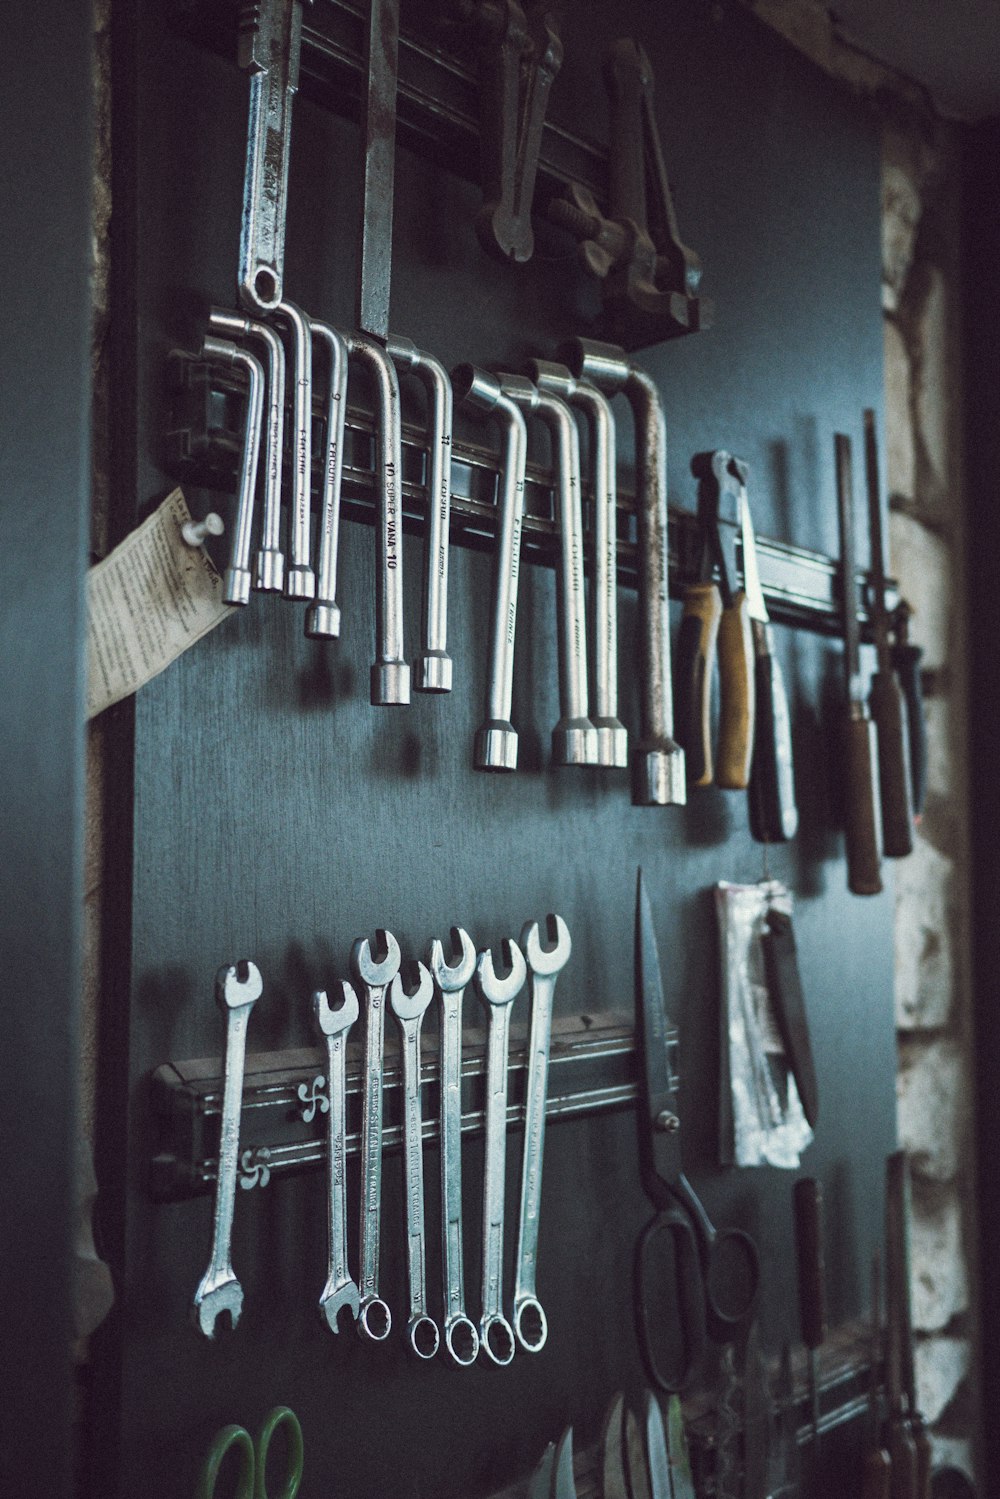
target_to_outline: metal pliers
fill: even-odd
[[[678,638],[675,694],[676,734],[685,751],[688,783],[699,788],[713,783],[725,789],[745,789],[749,783],[754,734],[754,650],[747,595],[736,587],[735,544],[740,518],[740,477],[727,450],[695,455],[690,466],[699,481],[698,517],[701,537],[697,581],[686,586],[683,596],[684,609]],[[712,674],[717,659],[719,674],[718,748],[714,767],[711,731]],[[732,503],[735,525],[720,527],[720,513],[724,498]]]

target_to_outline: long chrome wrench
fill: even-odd
[[[284,343],[274,329],[267,324],[253,320],[241,313],[213,307],[209,313],[209,325],[214,332],[229,337],[255,340],[264,345],[268,356],[265,478],[261,527],[261,545],[254,558],[253,587],[259,591],[281,591],[284,583],[284,560],[280,540],[281,498],[286,370]]]
[[[599,764],[620,768],[628,764],[628,734],[618,715],[617,621],[617,526],[616,428],[609,399],[588,381],[576,379],[565,364],[535,359],[529,362],[530,375],[540,389],[555,394],[583,412],[590,431],[590,463],[593,493],[594,581],[593,591],[594,711],[589,715],[598,733]]]
[[[452,370],[452,383],[458,403],[483,415],[494,415],[501,424],[502,448],[497,506],[497,543],[492,595],[490,643],[486,699],[486,717],[475,734],[473,764],[481,770],[513,771],[517,766],[518,735],[511,722],[513,664],[527,444],[526,420],[516,403],[503,394],[498,378],[467,363]]]
[[[413,1352],[422,1359],[430,1359],[437,1353],[440,1342],[439,1328],[427,1312],[426,1285],[426,1257],[420,1064],[422,1021],[433,995],[433,984],[430,974],[423,964],[416,962],[406,976],[417,984],[412,993],[405,992],[402,974],[395,975],[390,986],[390,1006],[400,1027],[403,1088],[403,1152],[406,1206],[407,1258],[409,1299],[408,1337]]]
[[[307,601],[315,596],[315,576],[311,564],[312,381],[312,341],[310,320],[295,304],[283,300],[275,310],[285,321],[291,334],[294,354],[293,364],[294,374],[293,408],[294,418],[293,491],[290,511],[290,562],[286,574],[284,591],[287,598]]]
[[[249,603],[251,584],[250,564],[253,518],[263,416],[264,371],[260,362],[254,354],[226,340],[207,335],[202,342],[201,357],[243,368],[247,372],[249,383],[244,442],[240,473],[235,531],[229,565],[224,572],[223,599],[226,604],[243,606]]]
[[[528,1049],[529,1055],[513,1318],[514,1333],[525,1351],[539,1352],[547,1338],[547,1320],[536,1293],[536,1275],[546,1111],[548,1066],[553,1004],[556,982],[571,953],[571,938],[564,919],[551,913],[546,922],[550,948],[542,947],[537,921],[524,925],[519,942],[531,974],[531,1015]]]
[[[236,1327],[242,1310],[243,1290],[231,1265],[231,1237],[237,1177],[246,1039],[250,1014],[262,991],[261,973],[251,961],[244,961],[220,968],[215,979],[215,1003],[226,1015],[226,1043],[222,1115],[211,1255],[209,1265],[196,1290],[193,1300],[193,1315],[202,1333],[209,1338],[213,1338],[218,1315],[229,1312],[232,1328]]]
[[[462,1012],[464,992],[473,975],[476,963],[476,950],[471,938],[461,927],[451,929],[452,949],[460,954],[455,964],[447,964],[441,942],[435,938],[428,951],[428,966],[440,994],[440,1099],[442,1246],[445,1346],[453,1360],[464,1367],[474,1363],[479,1351],[479,1333],[465,1310],[462,1210],[461,1146]]]
[[[413,686],[418,692],[443,693],[452,690],[453,663],[447,652],[447,601],[453,424],[453,396],[451,383],[444,368],[436,358],[419,350],[410,340],[390,336],[386,350],[401,370],[413,372],[425,387],[429,411],[427,455],[427,529],[425,573],[422,608],[422,632],[421,651],[413,660]]]
[[[365,990],[366,1012],[363,1109],[361,1151],[361,1233],[360,1237],[361,1297],[358,1331],[372,1341],[384,1341],[391,1328],[391,1311],[378,1293],[380,1234],[383,1101],[384,1017],[386,990],[400,968],[400,951],[395,938],[387,930],[379,929],[376,942],[383,956],[376,961],[367,938],[356,941],[352,946],[351,965],[356,979]]]
[[[347,344],[343,336],[327,324],[318,320],[310,320],[311,337],[325,345],[328,353],[329,373],[326,431],[326,455],[320,516],[317,563],[316,596],[306,612],[305,633],[309,638],[336,638],[340,635],[341,611],[336,598],[344,437],[347,399]]]
[[[328,1277],[319,1301],[319,1312],[334,1335],[339,1331],[338,1320],[341,1310],[348,1309],[356,1322],[360,1308],[360,1292],[348,1269],[346,1199],[346,1051],[348,1032],[360,1013],[358,997],[350,982],[342,982],[342,1004],[336,1009],[331,1008],[325,991],[313,992],[313,1005],[316,1024],[326,1043],[328,1092]]]
[[[580,458],[578,430],[568,405],[557,396],[541,391],[526,377],[501,374],[501,390],[527,414],[534,414],[550,429],[560,544],[557,592],[560,717],[552,732],[552,761],[559,766],[598,764],[598,734],[589,717],[587,653],[583,569],[583,531],[580,492]]]
[[[240,303],[253,313],[274,312],[282,298],[292,103],[298,86],[302,15],[301,0],[253,0],[240,6],[238,17],[238,64],[250,73],[250,95],[238,280]]]
[[[497,1365],[509,1365],[515,1354],[514,1332],[503,1314],[503,1262],[509,1039],[511,1006],[525,983],[526,963],[518,944],[506,938],[501,946],[509,972],[503,980],[496,977],[491,950],[487,949],[478,956],[475,974],[476,988],[488,1017],[483,1214],[482,1312],[479,1331],[481,1350]]]

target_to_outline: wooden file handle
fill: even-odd
[[[749,785],[754,739],[755,704],[753,634],[746,595],[741,591],[734,594],[730,606],[723,610],[718,629],[718,656],[720,687],[720,699],[716,783],[720,788],[742,790]]]
[[[872,676],[868,703],[876,730],[883,851],[886,857],[905,857],[913,851],[913,820],[912,791],[908,743],[902,693],[894,671],[878,672]]]
[[[846,846],[849,890],[858,895],[878,894],[882,889],[875,795],[872,722],[857,704],[852,704],[843,730],[843,769],[844,773]]]
[[[677,643],[675,674],[676,737],[684,750],[688,784],[697,788],[711,785],[713,778],[710,714],[712,669],[715,658],[722,606],[718,588],[714,583],[700,582],[688,586],[684,593],[684,607]]]

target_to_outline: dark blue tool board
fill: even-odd
[[[99,1493],[135,1495],[155,1472],[157,1496],[188,1495],[213,1432],[231,1420],[255,1430],[272,1405],[289,1405],[301,1420],[306,1454],[302,1496],[486,1495],[525,1474],[568,1422],[589,1443],[613,1392],[642,1385],[631,1298],[632,1245],[649,1212],[637,1174],[635,1117],[629,1110],[553,1123],[547,1136],[538,1281],[550,1328],[545,1350],[503,1369],[412,1365],[401,1336],[372,1349],[348,1330],[333,1338],[315,1312],[325,1273],[325,1173],[314,1169],[238,1196],[232,1254],[247,1296],[238,1331],[209,1345],[192,1330],[187,1311],[210,1249],[211,1197],[154,1203],[147,1188],[155,1135],[147,1080],[163,1062],[220,1055],[224,1030],[211,991],[219,965],[252,957],[265,979],[249,1032],[251,1052],[313,1045],[309,995],[347,976],[351,941],[386,925],[412,956],[458,922],[484,947],[557,910],[570,926],[574,954],[557,987],[556,1016],[632,1009],[635,870],[642,863],[654,908],[665,989],[681,1028],[686,1169],[713,1217],[752,1232],[764,1266],[759,1316],[766,1349],[797,1336],[790,1172],[716,1168],[718,976],[710,888],[719,879],[754,881],[764,872],[742,795],[707,789],[682,808],[633,808],[625,772],[548,768],[548,732],[558,716],[554,572],[539,565],[522,569],[514,694],[523,768],[498,779],[471,770],[471,747],[484,696],[491,562],[488,553],[453,549],[449,630],[455,691],[394,710],[369,707],[375,532],[348,520],[342,530],[340,642],[306,641],[299,607],[260,594],[114,714],[123,770],[117,785],[121,918],[108,975],[112,1015],[102,1077],[101,1156],[105,1177],[120,1184],[104,1226],[121,1303],[95,1354],[100,1416]],[[588,0],[564,16],[565,60],[550,101],[553,120],[601,143],[608,124],[599,64],[606,43],[632,32],[648,51],[657,79],[657,111],[683,236],[700,253],[716,326],[641,353],[665,400],[671,505],[695,509],[690,456],[722,445],[749,461],[757,533],[837,556],[833,432],[861,433],[861,409],[882,406],[878,126],[863,106],[733,4],[602,5]],[[194,41],[163,5],[116,7],[118,527],[123,535],[176,480],[162,464],[167,354],[198,342],[197,302],[234,303],[248,87],[234,60]],[[831,1323],[865,1312],[870,1255],[881,1234],[883,1158],[894,1142],[891,872],[880,898],[848,895],[826,729],[840,643],[779,626],[777,642],[792,705],[800,831],[768,864],[790,886],[821,1099],[818,1134],[803,1165],[825,1185]],[[598,293],[578,272],[571,241],[542,226],[532,262],[517,268],[488,260],[472,232],[479,188],[405,145],[398,150],[391,327],[443,361],[518,368],[587,328]],[[306,85],[295,104],[286,269],[288,295],[335,326],[352,326],[361,176],[358,123],[318,105]],[[398,1153],[384,1161],[382,1289],[405,1322],[403,1204]],[[619,590],[622,718],[637,730],[636,595]],[[476,1305],[482,1139],[469,1139],[465,1153],[466,1279]],[[407,632],[416,640],[422,546],[408,535],[403,548]],[[438,1294],[436,1146],[426,1153],[431,1292]],[[510,1135],[508,1237],[512,1242],[520,1138]],[[189,487],[193,512],[231,505],[231,496]],[[630,424],[622,423],[623,483],[631,484]],[[354,1256],[357,1163],[348,1175]],[[488,428],[462,421],[457,432],[489,442]]]

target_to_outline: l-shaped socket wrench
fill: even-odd
[[[517,403],[504,394],[497,377],[465,363],[452,370],[452,386],[459,404],[482,415],[494,415],[501,427],[502,447],[497,505],[497,545],[492,597],[490,651],[487,678],[486,717],[475,734],[473,757],[475,769],[513,772],[517,765],[518,735],[511,722],[514,647],[527,444],[526,421]]]
[[[344,437],[347,397],[347,344],[342,335],[323,321],[310,319],[311,338],[325,346],[328,354],[329,376],[326,428],[326,452],[318,541],[316,595],[306,612],[305,633],[309,638],[337,638],[340,632],[341,611],[336,598]]]
[[[622,348],[577,337],[560,350],[560,357],[579,379],[587,379],[610,396],[622,391],[632,407],[636,433],[636,502],[639,549],[639,597],[642,645],[641,710],[641,740],[633,751],[633,802],[638,805],[683,805],[686,800],[686,781],[683,749],[674,740],[669,625],[666,429],[659,393],[651,376],[632,363]]]
[[[312,454],[312,341],[310,320],[294,303],[283,301],[274,309],[288,327],[292,341],[294,380],[293,404],[294,422],[293,493],[290,511],[290,562],[286,572],[284,590],[286,599],[311,600],[316,594],[316,579],[311,564],[311,476]]]
[[[565,400],[539,388],[523,376],[500,374],[501,390],[527,414],[535,415],[550,429],[560,546],[557,587],[560,718],[552,732],[552,757],[556,766],[599,764],[598,734],[589,716],[583,561],[583,531],[580,489],[580,454],[577,424]]]
[[[617,623],[617,531],[616,428],[609,400],[589,381],[576,379],[565,364],[535,359],[529,362],[530,375],[540,389],[555,395],[581,410],[589,426],[593,497],[594,571],[593,605],[594,683],[594,712],[589,716],[597,730],[599,764],[612,767],[625,767],[628,762],[628,734],[618,715]]]
[[[206,335],[202,342],[200,358],[243,368],[248,376],[248,399],[234,536],[229,566],[225,570],[223,580],[223,598],[226,604],[243,606],[249,603],[251,584],[250,564],[254,507],[263,417],[264,369],[254,354],[229,341]]]

